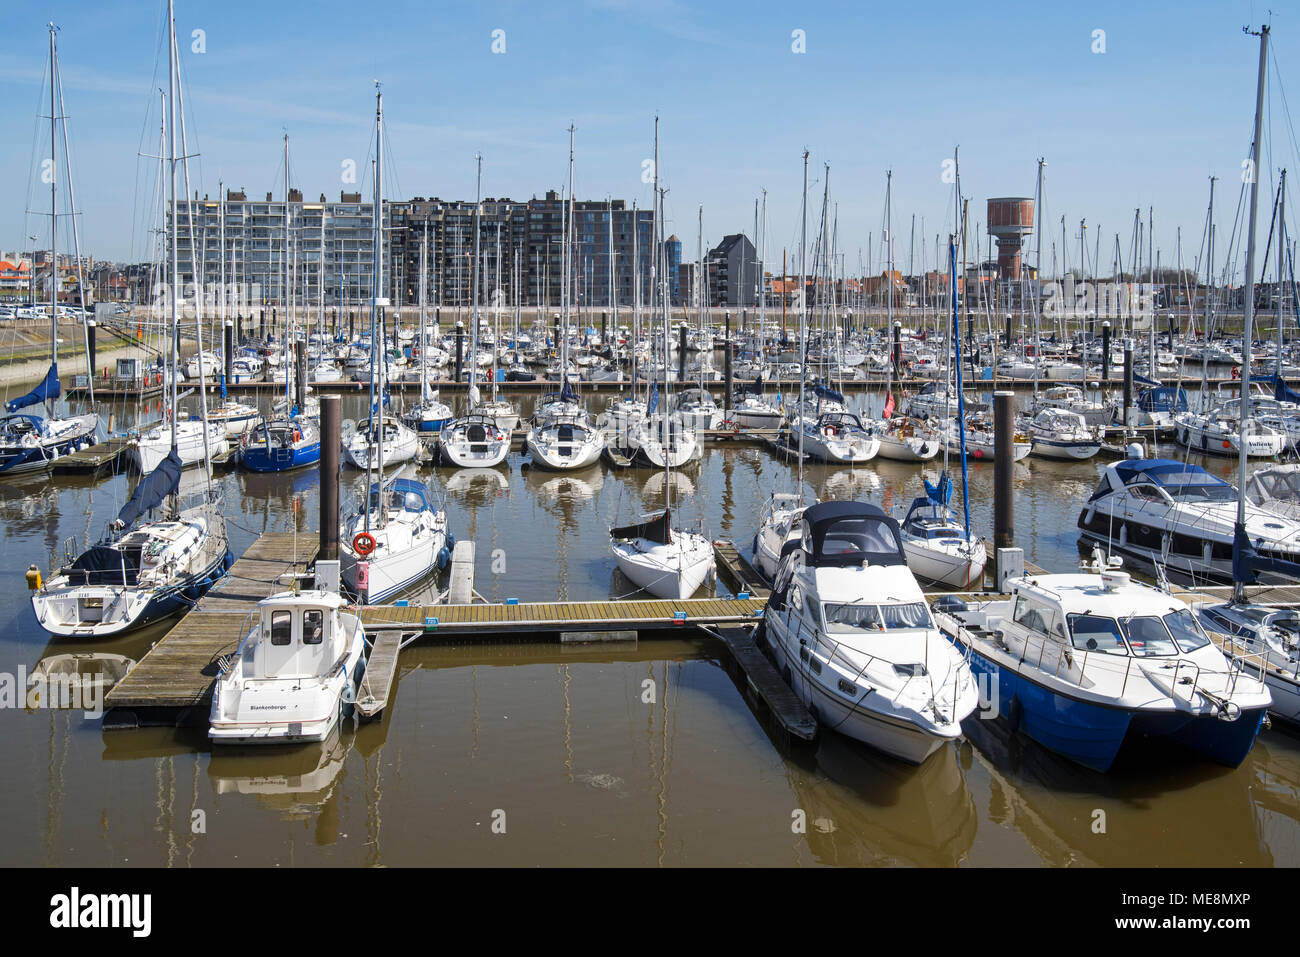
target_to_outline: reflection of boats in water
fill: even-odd
[[[817,501],[854,500],[868,492],[879,490],[881,486],[880,476],[872,469],[840,469],[828,472],[819,492]]]
[[[459,469],[447,477],[444,486],[448,494],[455,496],[457,500],[463,504],[481,505],[489,502],[498,496],[509,493],[509,477],[498,469],[482,467]]]
[[[327,803],[335,795],[345,760],[352,747],[352,733],[336,727],[322,742],[305,746],[282,747],[278,746],[225,747],[215,750],[208,764],[208,775],[216,794],[236,793],[255,796],[260,804],[292,818],[310,815]]]
[[[124,677],[135,664],[135,660],[119,654],[92,652],[52,654],[39,660],[28,677],[27,696],[27,708],[64,708],[75,707],[87,710],[97,710],[109,690]]]
[[[814,747],[790,743],[769,715],[760,721],[787,767],[787,779],[805,816],[806,842],[819,863],[844,866],[889,865],[950,866],[966,863],[978,825],[978,815],[958,760],[959,745],[945,747],[920,766],[906,765],[842,734],[820,734]],[[727,652],[717,656],[741,696],[753,710],[755,701],[745,675]]]
[[[679,498],[695,495],[695,484],[690,477],[679,471],[672,471],[667,479],[663,471],[656,471],[648,477],[642,486],[643,497],[648,500],[652,499],[662,502],[669,483],[673,495]]]
[[[1225,867],[1274,865],[1275,861],[1293,859],[1291,848],[1279,846],[1277,855],[1258,824],[1259,799],[1248,782],[1275,766],[1258,746],[1237,770],[1186,760],[1186,754],[1157,739],[1126,749],[1107,774],[1097,773],[1056,755],[1022,735],[1012,735],[1004,721],[978,720],[974,715],[962,726],[973,747],[974,770],[967,770],[967,780],[989,777],[988,818],[1018,830],[1042,864],[1054,865]],[[1151,815],[1156,807],[1166,826],[1152,827]],[[1286,841],[1294,841],[1294,824],[1286,831]],[[1185,826],[1189,837],[1180,841],[1177,836]],[[1205,826],[1207,814],[1213,814],[1213,826]]]
[[[603,485],[604,471],[598,464],[586,470],[556,474],[539,470],[526,471],[526,484],[543,506],[580,503],[592,500]]]
[[[821,864],[844,866],[910,865],[917,866],[955,866],[966,862],[979,823],[974,800],[965,783],[958,759],[958,745],[946,746],[920,767],[905,765],[843,735],[820,734],[810,769],[788,756],[788,778],[807,819],[806,839],[810,850]]]

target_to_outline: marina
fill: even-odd
[[[1175,869],[1300,867],[1300,314],[1284,141],[1286,60],[1263,25],[1201,64],[1218,92],[1182,166],[1227,163],[1209,144],[1254,115],[1247,162],[1195,186],[1154,164],[1128,193],[1101,175],[1094,137],[1048,158],[1014,129],[945,154],[918,180],[908,137],[818,134],[822,105],[780,99],[810,76],[837,103],[821,50],[872,61],[816,10],[813,53],[795,28],[781,63],[737,61],[734,49],[767,41],[706,11],[592,4],[561,33],[593,57],[617,56],[606,85],[626,92],[621,70],[653,66],[673,109],[641,116],[643,102],[557,88],[549,13],[517,12],[492,33],[491,70],[454,48],[445,61],[482,88],[475,98],[411,72],[407,32],[439,37],[436,12],[409,9],[364,83],[349,52],[240,79],[275,47],[235,49],[179,0],[158,0],[157,29],[128,13],[133,39],[91,17],[116,45],[115,84],[147,93],[131,117],[86,85],[107,69],[83,22],[33,30],[14,71],[40,90],[34,160],[19,251],[0,253],[0,551],[0,801],[5,864],[49,869],[151,867],[579,867]],[[761,93],[752,112],[784,117],[781,148],[709,105],[728,152],[701,125],[698,91],[676,87],[677,54],[645,61],[643,27],[689,49],[701,42]],[[135,209],[103,237],[100,205],[120,202],[119,139],[90,139],[88,198],[70,144],[84,112],[134,134]],[[1033,894],[975,877],[983,893],[1051,910],[1052,885]],[[1118,906],[1075,889],[1090,928]],[[1135,85],[1117,22],[1116,56],[1093,60]],[[159,893],[160,910],[192,923],[193,898]],[[1151,889],[1108,873],[1105,893],[1126,900]],[[371,10],[348,20],[349,43],[372,43]],[[508,74],[520,97],[477,113]],[[613,21],[637,24],[637,43],[612,42]],[[1075,70],[1042,36],[1025,48]],[[265,10],[267,37],[288,31],[282,10]],[[970,119],[943,105],[955,137]],[[96,257],[129,244],[129,262]],[[976,77],[962,97],[993,95]]]

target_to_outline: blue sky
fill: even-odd
[[[484,195],[522,199],[565,184],[568,124],[577,125],[577,196],[651,202],[641,163],[651,155],[654,115],[661,116],[661,178],[668,189],[668,226],[695,255],[697,206],[703,204],[706,245],[735,230],[752,233],[754,200],[768,190],[768,262],[779,267],[782,248],[798,253],[802,150],[810,150],[810,231],[817,221],[825,162],[849,271],[868,259],[879,271],[886,171],[892,168],[896,263],[906,269],[912,215],[917,216],[917,264],[933,264],[935,237],[952,229],[952,187],[942,181],[943,163],[960,144],[962,186],[980,223],[987,196],[1033,195],[1036,157],[1047,159],[1045,261],[1065,215],[1075,265],[1079,219],[1087,218],[1090,248],[1100,223],[1103,267],[1109,270],[1116,231],[1127,255],[1134,209],[1153,207],[1162,265],[1175,259],[1175,227],[1183,227],[1183,262],[1189,266],[1199,246],[1210,174],[1220,176],[1216,205],[1221,249],[1230,231],[1250,139],[1258,42],[1240,31],[1268,14],[1254,2],[1108,3],[688,3],[683,0],[591,0],[580,2],[178,2],[177,7],[195,185],[215,197],[219,179],[254,194],[281,193],[281,135],[289,132],[294,186],[337,199],[344,159],[364,170],[371,145],[374,79],[383,80],[389,145],[388,197],[473,198],[476,150],[484,155]],[[32,172],[48,149],[38,128],[49,19],[58,26],[83,248],[103,258],[131,258],[142,250],[140,221],[149,198],[137,195],[154,164],[136,157],[157,145],[156,88],[166,84],[162,2],[55,2],[9,7],[0,46],[0,81],[6,93],[1,152],[0,249],[22,247],[31,232],[47,238],[48,225],[24,210],[48,208]],[[1300,10],[1274,12],[1263,181],[1271,191],[1278,167],[1295,164],[1294,139],[1275,79],[1300,110],[1300,94],[1287,89],[1300,48]],[[504,30],[505,54],[493,54],[493,30]],[[794,30],[804,31],[806,53],[792,52]],[[194,30],[204,30],[205,53],[192,52]],[[1095,30],[1105,30],[1105,53],[1093,53]],[[1270,197],[1262,192],[1259,216],[1267,228]]]

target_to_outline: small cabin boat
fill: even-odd
[[[346,602],[337,592],[325,590],[277,593],[259,602],[236,652],[214,687],[210,716],[209,736],[214,743],[277,744],[322,741],[352,707],[365,669],[363,627],[358,616],[346,612]]]

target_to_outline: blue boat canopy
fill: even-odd
[[[52,363],[43,382],[30,392],[7,403],[7,411],[11,413],[23,408],[54,398],[58,398],[61,393],[61,389],[57,369],[57,364]]]
[[[1180,387],[1161,386],[1144,390],[1139,394],[1137,401],[1138,408],[1145,412],[1159,411],[1164,412],[1183,412],[1188,411],[1188,400],[1186,391]]]
[[[828,567],[858,565],[867,562],[873,565],[906,565],[898,523],[877,506],[851,501],[817,503],[804,511],[802,541],[805,548],[811,543],[809,566]]]
[[[400,501],[401,506],[404,510],[418,512],[431,507],[428,497],[428,487],[416,480],[404,478],[399,478],[385,484],[385,489],[393,496],[393,505]],[[379,483],[375,483],[370,486],[370,507],[375,507],[378,503]]]
[[[162,462],[138,484],[131,497],[119,513],[117,521],[124,526],[128,526],[135,522],[139,517],[162,503],[168,495],[174,494],[178,489],[182,466],[181,459],[174,447]]]
[[[1227,482],[1198,466],[1175,460],[1147,459],[1136,459],[1117,463],[1114,467],[1126,485],[1141,481],[1150,481],[1158,485],[1170,488],[1184,488],[1188,486],[1223,486],[1232,487]]]

